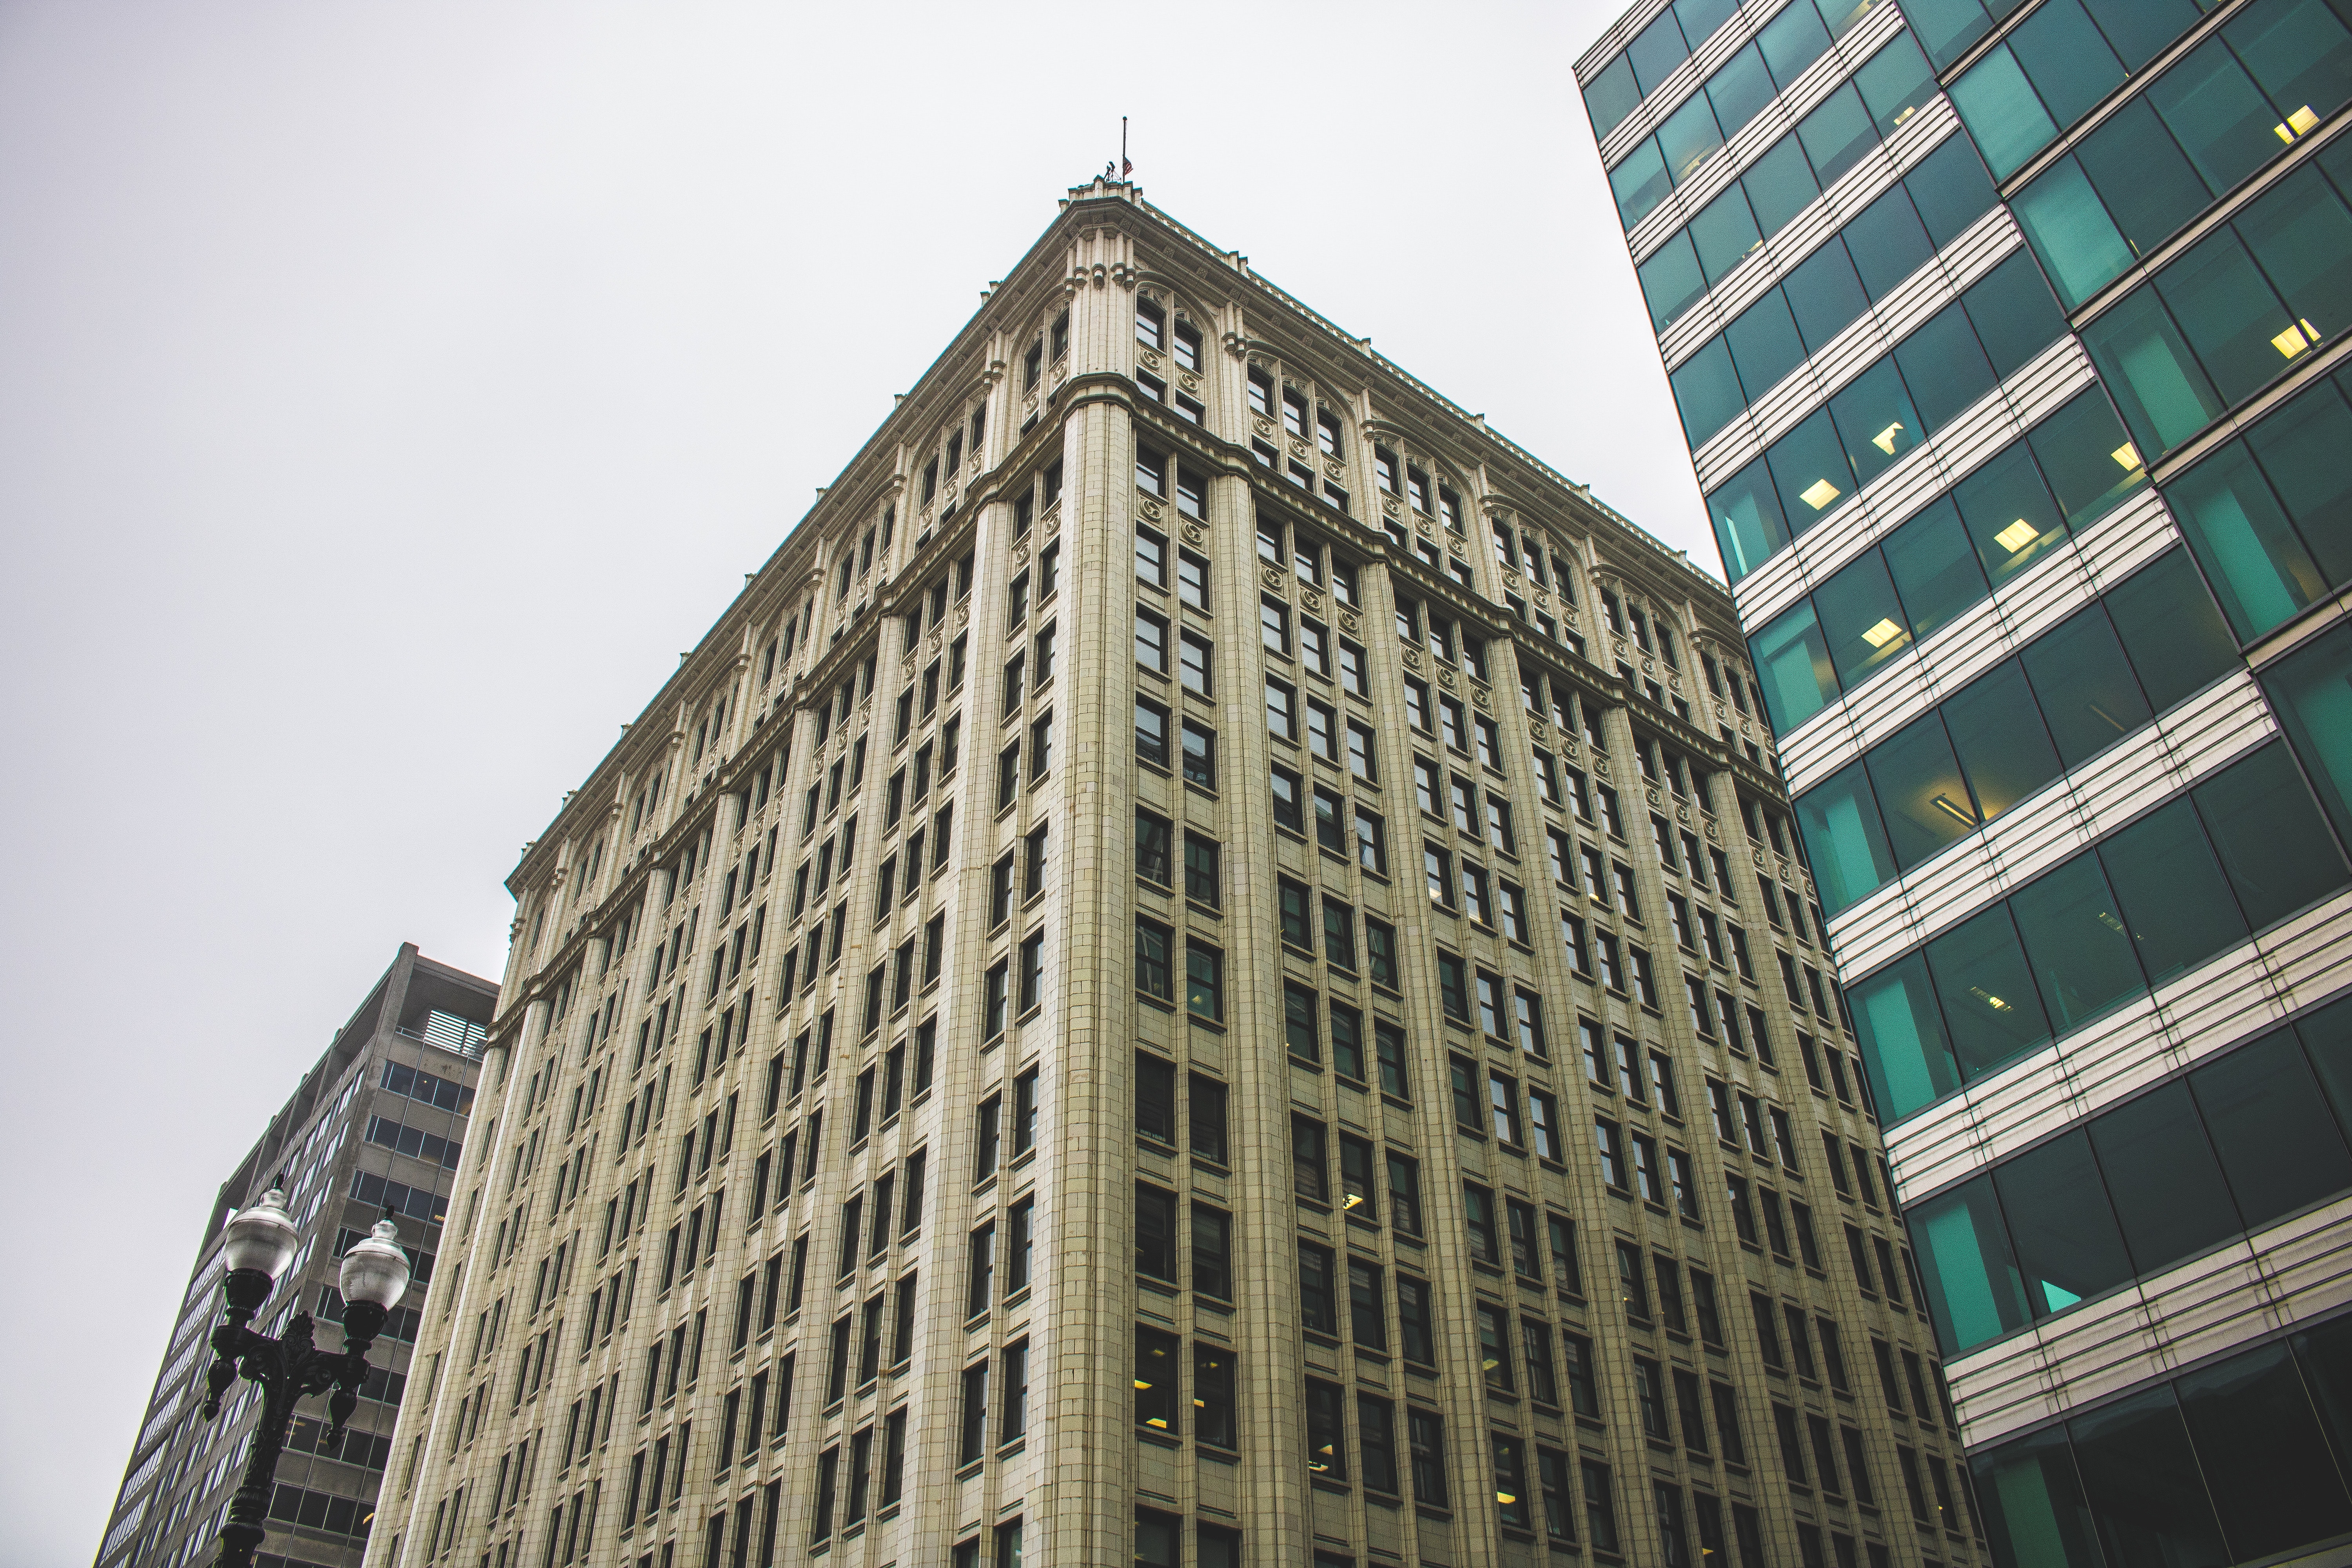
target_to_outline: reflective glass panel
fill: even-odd
[[[2057,1312],[2132,1279],[2134,1272],[2085,1132],[2076,1130],[1998,1164],[1992,1173],[2029,1302],[2036,1316]]]
[[[2231,1560],[2221,1538],[2170,1385],[2162,1384],[2068,1422],[2080,1476],[2109,1562],[2124,1563],[2157,1563],[2170,1568],[2219,1568]]]
[[[1638,276],[1655,331],[1662,331],[1706,293],[1706,282],[1702,275],[1689,230],[1678,233],[1640,267]]]
[[[2070,770],[2147,721],[2152,715],[2104,609],[2095,604],[2033,640],[2021,656],[2063,763]]]
[[[2284,743],[2273,742],[2190,790],[2252,928],[2260,931],[2345,884],[2347,868]]]
[[[2104,595],[2104,602],[2150,705],[2161,712],[2241,664],[2235,643],[2187,552],[2177,548]]]
[[[1848,989],[1857,1028],[1864,1047],[1864,1058],[1882,1111],[1890,1121],[1905,1116],[1958,1087],[1961,1078],[1941,1023],[1936,997],[1924,960],[1915,953]]]
[[[2327,586],[2243,444],[2235,442],[2201,461],[2167,488],[2165,497],[2240,638],[2249,640],[2285,620],[2326,594]]]
[[[1881,548],[1916,638],[1925,639],[1988,594],[1985,578],[1966,530],[1953,503],[1945,496],[1887,536]]]
[[[2310,345],[2294,320],[2284,310],[2235,232],[2226,229],[2211,234],[2158,273],[2154,283],[2224,405],[2237,402],[2266,384]]]
[[[2178,797],[2100,844],[2097,853],[2121,904],[2121,911],[2149,981],[2154,984],[2199,963],[2247,936],[2245,922],[2195,812],[2186,797]]]
[[[2041,1568],[2105,1568],[2095,1542],[2095,1529],[2075,1473],[2070,1443],[2063,1426],[2045,1430],[1977,1456],[1972,1461],[1976,1492],[1998,1560]]]
[[[2053,137],[2057,128],[2019,65],[2008,43],[2002,43],[1952,83],[1948,94],[1996,179],[2007,179]]]
[[[1708,508],[1729,582],[1736,584],[1789,542],[1790,537],[1765,458],[1759,458],[1708,497]]]
[[[1814,593],[1812,601],[1833,666],[1844,688],[1851,689],[1911,647],[1912,640],[1885,563],[1877,552],[1868,552],[1834,574]]]
[[[1772,446],[1767,457],[1782,512],[1790,520],[1790,533],[1801,533],[1854,489],[1853,472],[1844,457],[1828,408],[1818,410]]]
[[[2055,504],[2025,444],[2013,444],[1957,486],[1951,493],[1989,580],[1997,587],[2065,542],[2066,534]]]
[[[1898,867],[1907,870],[1973,830],[1979,825],[1939,714],[1932,711],[1872,748],[1864,756]]]
[[[1812,604],[1809,599],[1780,616],[1752,639],[1750,647],[1775,734],[1786,734],[1835,699],[1839,687]]]
[[[2352,466],[2343,459],[2352,449],[2352,412],[2339,389],[2345,379],[2340,374],[2334,384],[2323,384],[2303,393],[2257,424],[2246,439],[2326,583],[2338,585],[2352,577]]]
[[[1864,485],[1919,444],[1922,425],[1894,361],[1883,360],[1858,376],[1832,398],[1828,407],[1859,485]]]
[[[1941,705],[1941,711],[1981,818],[1987,822],[2056,776],[2063,768],[2041,720],[2033,693],[2018,661],[2011,660],[1980,677]]]
[[[2009,44],[2040,95],[2045,108],[2060,127],[2070,124],[2121,81],[2125,68],[2078,0],[2049,0],[2010,34]]]
[[[2198,432],[2223,409],[2221,399],[2151,286],[2143,286],[2087,325],[2080,335],[2121,412],[2142,458],[2163,453]]]
[[[1709,204],[1692,221],[1686,229],[1707,286],[1711,287],[1760,245],[1761,237],[1743,188],[1736,184]]]
[[[1751,166],[1741,180],[1753,211],[1755,222],[1766,237],[1774,233],[1818,196],[1820,186],[1796,134],[1784,137]]]
[[[2210,38],[2152,83],[2146,95],[2211,192],[2219,195],[2280,151],[2282,142],[2271,129],[2279,118],[2222,39]]]
[[[2208,1488],[2234,1560],[2243,1563],[2352,1530],[2352,1502],[2329,1453],[2288,1345],[2274,1342],[2184,1374],[2175,1385]]]
[[[2141,994],[2147,988],[2112,893],[2095,856],[2083,856],[2063,865],[2015,893],[2009,900],[2052,1021],[2060,1033],[2075,1026],[2120,1000]]]
[[[1863,286],[1871,300],[1878,300],[1927,262],[1935,250],[1907,191],[1899,188],[1887,191],[1844,225],[1842,236]]]
[[[1916,386],[1924,429],[1932,434],[1994,387],[1997,378],[1961,304],[1955,301],[1916,328],[1895,348],[1893,357],[1905,374],[1907,385]]]
[[[2264,671],[2262,681],[2275,714],[2340,833],[2352,838],[2352,626],[2336,627]]]
[[[1979,1177],[1953,1191],[1908,1208],[1906,1214],[1938,1338],[1948,1353],[1957,1353],[2023,1326],[2030,1320],[2024,1286],[1989,1177]]]
[[[1823,906],[1833,916],[1896,875],[1896,867],[1863,763],[1857,761],[1797,798],[1794,805]]]
[[[1870,114],[1851,81],[1832,94],[1799,123],[1796,132],[1821,185],[1826,187],[1858,163],[1879,142]]]
[[[2352,1186],[2352,1157],[2294,1033],[2285,1030],[2240,1048],[2190,1072],[2188,1081],[2208,1127],[2245,1228],[2252,1231]]]
[[[2238,1235],[2242,1226],[2186,1082],[2177,1080],[2094,1118],[2087,1129],[2137,1274],[2151,1274]]]
[[[1924,952],[1945,1005],[1944,1016],[1957,1058],[1970,1079],[2050,1038],[2050,1025],[2006,905],[1997,905],[1930,942]]]

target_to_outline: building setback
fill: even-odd
[[[1982,1516],[1971,1524],[1916,1486],[1892,1502],[1906,1560],[1932,1561],[1980,1527],[2000,1563],[2272,1561],[2352,1541],[2352,1320],[2344,1315],[2352,1194],[2352,640],[2341,594],[2352,571],[2352,345],[2351,9],[2338,0],[1646,0],[1622,16],[1576,68],[1713,520],[1843,973],[1970,1457]]]
[[[1566,1550],[1647,1563],[1800,1559],[1794,1479],[1885,1510],[1911,1484],[1952,1498],[1956,1446],[1863,1089],[1727,592],[1709,576],[1118,183],[1074,189],[1058,216],[528,849],[510,880],[519,918],[484,1083],[493,1117],[458,1173],[459,1212],[372,1563],[768,1568],[769,1564],[1534,1564]],[[1874,1364],[1907,1380],[1900,1415],[1872,1393]],[[1839,1505],[1879,1560],[1885,1531]]]
[[[210,1330],[221,1321],[222,1230],[236,1212],[278,1184],[303,1233],[302,1246],[254,1328],[274,1337],[297,1310],[312,1314],[321,1347],[334,1348],[341,1310],[337,1259],[392,1208],[411,1259],[414,1280],[369,1353],[373,1367],[348,1431],[331,1450],[324,1397],[301,1405],[279,1465],[260,1568],[355,1568],[362,1560],[422,1313],[427,1310],[447,1194],[462,1152],[484,1034],[494,1009],[495,985],[421,956],[408,943],[219,1191],[95,1568],[172,1568],[212,1562],[227,1506],[240,1481],[259,1409],[257,1385],[238,1381],[212,1422],[202,1415]]]

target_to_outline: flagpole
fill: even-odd
[[[1121,150],[1121,177],[1124,181],[1131,172],[1131,164],[1128,156],[1128,128],[1129,117],[1122,115]]]

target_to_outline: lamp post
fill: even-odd
[[[223,1395],[238,1374],[262,1386],[262,1416],[253,1435],[246,1472],[222,1526],[216,1568],[249,1568],[264,1533],[278,1464],[298,1402],[332,1387],[331,1438],[339,1436],[356,1405],[358,1389],[370,1369],[365,1352],[408,1287],[410,1269],[390,1212],[341,1261],[340,1286],[345,1303],[343,1352],[322,1352],[312,1344],[312,1320],[307,1311],[296,1311],[278,1340],[256,1333],[247,1327],[298,1251],[299,1231],[284,1207],[283,1192],[273,1186],[256,1205],[238,1213],[228,1224],[224,1246],[226,1320],[210,1336],[216,1358],[208,1370],[205,1418],[215,1418]]]

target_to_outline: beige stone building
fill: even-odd
[[[1971,1521],[1935,1358],[1727,594],[1614,511],[1118,183],[1074,189],[1058,217],[576,791],[510,878],[520,909],[477,1120],[369,1562],[494,1567],[1528,1563],[1574,1556],[1666,1565],[1973,1561]],[[1931,1499],[1949,1531],[1914,1532],[1904,1492]]]

